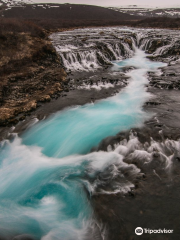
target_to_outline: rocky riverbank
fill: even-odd
[[[25,23],[19,23],[13,22],[16,28],[18,23],[22,29],[8,31],[8,26],[7,30],[1,29],[0,41],[1,47],[1,59],[0,64],[1,68],[0,70],[1,74],[0,81],[0,125],[3,126],[12,125],[16,124],[19,120],[23,120],[33,110],[40,106],[42,102],[47,102],[51,100],[51,98],[56,98],[61,91],[65,89],[66,79],[66,73],[63,68],[58,55],[52,45],[45,32],[34,25],[30,26]],[[28,30],[24,32],[24,28]],[[26,24],[22,27],[21,24]]]
[[[180,197],[179,193],[180,183],[179,179],[180,173],[180,145],[179,141],[180,137],[180,129],[179,90],[165,90],[152,87],[148,90],[154,95],[150,105],[149,103],[144,106],[145,110],[155,113],[153,118],[144,124],[145,127],[133,129],[129,131],[120,133],[116,136],[112,136],[103,140],[99,146],[99,150],[112,150],[116,151],[117,146],[122,145],[119,151],[126,152],[124,159],[125,162],[132,163],[140,169],[140,174],[135,177],[127,172],[125,175],[126,179],[131,181],[134,185],[128,193],[118,192],[113,192],[111,186],[117,182],[119,175],[115,176],[113,180],[106,179],[104,173],[104,189],[108,192],[96,194],[92,197],[92,201],[98,222],[101,222],[107,239],[119,240],[130,239],[135,240],[139,238],[134,232],[137,227],[149,229],[167,229],[173,230],[173,234],[144,234],[140,237],[145,240],[150,239],[164,240],[165,239],[172,240],[180,238],[180,233],[178,223],[180,220],[177,210]]]
[[[180,183],[179,179],[180,173],[180,111],[179,104],[180,100],[179,93],[179,71],[180,63],[168,66],[162,69],[162,75],[163,83],[159,82],[153,74],[149,74],[150,85],[148,87],[148,92],[152,93],[152,98],[144,104],[144,110],[153,113],[153,117],[149,121],[145,122],[143,127],[120,133],[115,136],[111,136],[103,140],[96,150],[111,151],[117,151],[119,145],[119,152],[125,153],[124,161],[128,163],[132,163],[139,168],[141,174],[135,177],[127,172],[125,175],[126,178],[134,183],[134,187],[126,194],[122,192],[113,192],[111,187],[118,179],[118,175],[111,180],[104,178],[104,189],[108,192],[96,194],[92,197],[92,201],[97,219],[104,227],[102,231],[106,235],[105,239],[120,240],[128,239],[135,240],[139,238],[134,232],[137,227],[149,229],[164,229],[173,230],[173,234],[143,234],[140,238],[145,240],[150,239],[164,240],[165,239],[172,240],[180,238],[180,233],[178,223],[180,220],[177,210],[180,197],[179,193]]]
[[[104,239],[121,240],[127,239],[135,240],[140,238],[134,234],[136,228],[140,227],[148,229],[164,229],[173,230],[173,234],[143,234],[140,239],[147,240],[155,239],[160,240],[174,240],[180,238],[180,233],[178,223],[180,218],[177,212],[180,196],[179,192],[180,186],[179,175],[180,177],[180,129],[179,90],[167,90],[154,87],[150,87],[149,90],[153,95],[152,99],[144,105],[144,110],[155,114],[152,118],[144,124],[142,128],[131,129],[130,131],[122,132],[115,136],[111,136],[103,140],[96,150],[111,151],[119,152],[125,155],[124,161],[129,164],[133,163],[140,171],[139,175],[134,176],[127,172],[123,173],[127,181],[131,181],[134,185],[128,193],[118,192],[114,192],[112,186],[116,186],[117,183],[122,180],[118,174],[112,179],[107,178],[106,173],[100,174],[99,178],[103,181],[104,194],[100,192],[93,195],[91,199],[95,212],[96,220],[102,224],[101,232],[107,237]],[[114,168],[106,170],[112,172]]]

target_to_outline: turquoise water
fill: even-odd
[[[49,119],[42,121],[23,135],[23,143],[27,145],[36,145],[42,147],[42,152],[49,157],[63,157],[74,154],[85,154],[90,151],[92,147],[97,145],[101,140],[110,135],[114,135],[118,132],[129,128],[141,124],[146,117],[146,113],[142,111],[142,105],[147,98],[149,98],[149,94],[145,90],[144,85],[148,83],[147,79],[144,75],[147,70],[153,70],[163,65],[161,64],[163,63],[151,62],[146,59],[144,53],[138,50],[134,58],[125,60],[125,61],[115,63],[114,68],[115,69],[125,66],[134,66],[141,69],[134,70],[129,75],[133,78],[127,88],[115,96],[95,103],[96,104],[88,104],[84,106],[80,106],[64,110]],[[50,138],[50,141],[46,140]]]
[[[131,59],[119,62],[114,62],[114,70],[120,70],[122,66],[133,66],[137,68],[129,73],[130,78],[130,83],[125,89],[115,96],[90,104],[69,108],[62,111],[45,120],[39,122],[23,134],[20,138],[16,136],[10,141],[5,141],[1,144],[0,169],[0,236],[13,237],[11,236],[27,234],[33,236],[34,239],[52,240],[59,239],[67,240],[84,239],[88,228],[94,224],[93,211],[89,199],[93,193],[94,187],[93,182],[96,177],[97,173],[102,172],[108,166],[119,161],[123,165],[121,156],[114,152],[96,152],[90,153],[91,149],[99,144],[105,137],[116,134],[120,131],[128,129],[135,126],[141,126],[145,120],[150,116],[142,110],[142,105],[150,96],[146,91],[145,86],[148,82],[146,75],[147,71],[154,71],[165,64],[150,61],[145,58],[145,54],[141,51],[137,50],[135,56]]]

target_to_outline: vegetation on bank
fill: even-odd
[[[0,18],[0,35],[1,37],[8,32],[10,32],[14,34],[23,32],[25,33],[29,33],[31,36],[36,37],[45,38],[47,35],[44,30],[44,29],[39,26],[33,22],[28,20],[19,19],[13,18]]]
[[[36,109],[41,102],[46,101],[50,101],[51,97],[55,96],[62,90],[64,82],[66,78],[66,74],[61,65],[59,57],[56,52],[47,36],[46,32],[44,29],[32,22],[15,19],[1,19],[0,22],[0,125],[10,125],[24,119],[32,110]]]

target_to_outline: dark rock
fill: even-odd
[[[19,121],[23,121],[26,117],[27,116],[21,116],[19,119]]]

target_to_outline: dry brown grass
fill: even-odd
[[[31,35],[31,36],[44,38],[45,36],[46,38],[46,34],[44,30],[44,29],[37,25],[33,22],[25,20],[9,18],[0,18],[0,38],[4,38],[4,34],[8,32],[10,32],[14,34],[19,33],[23,33],[21,32],[28,33]]]

